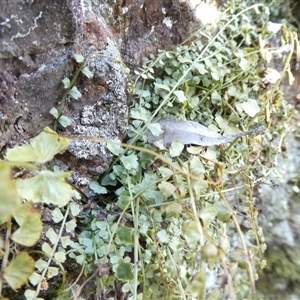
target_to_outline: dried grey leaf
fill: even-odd
[[[183,144],[192,144],[204,146],[208,146],[219,145],[224,144],[230,142],[239,137],[247,135],[254,133],[260,133],[265,131],[264,127],[259,127],[248,131],[236,134],[225,135],[221,135],[194,121],[188,121],[179,119],[164,118],[155,122],[161,125],[163,132],[161,135],[157,136],[153,135],[149,129],[146,133],[146,135],[148,142],[153,143],[163,139],[164,146],[170,146],[175,140],[179,140]]]

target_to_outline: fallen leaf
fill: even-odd
[[[163,133],[157,136],[153,135],[150,130],[146,131],[146,136],[149,143],[154,143],[162,140],[165,146],[169,146],[176,140],[185,145],[188,144],[192,144],[204,146],[208,146],[219,145],[224,144],[230,142],[239,137],[247,135],[254,133],[259,133],[264,132],[264,128],[260,127],[244,132],[235,134],[225,135],[221,135],[194,121],[189,121],[178,119],[165,118],[155,121],[162,127]]]

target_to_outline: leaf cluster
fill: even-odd
[[[136,73],[135,96],[131,110],[127,149],[115,144],[108,144],[108,148],[115,157],[114,163],[102,179],[98,188],[102,195],[114,188],[115,203],[106,205],[106,215],[94,209],[87,217],[77,243],[72,246],[74,250],[73,257],[80,263],[89,262],[85,271],[90,272],[96,268],[93,264],[95,260],[99,271],[107,264],[112,272],[100,278],[101,283],[109,285],[116,277],[123,282],[122,292],[130,292],[133,300],[138,298],[138,286],[143,286],[140,296],[145,299],[215,299],[228,295],[233,299],[249,296],[254,289],[258,269],[264,266],[263,253],[265,249],[263,234],[257,220],[258,212],[254,193],[256,185],[264,180],[275,178],[274,169],[286,130],[286,121],[292,116],[292,109],[285,101],[279,87],[285,75],[292,82],[290,63],[293,53],[299,54],[299,45],[295,34],[283,24],[278,24],[277,31],[269,27],[269,9],[261,4],[242,9],[238,7],[228,7],[223,13],[217,33],[213,33],[208,29],[202,28],[181,45],[170,51],[160,51],[157,56],[152,55]],[[222,146],[201,147],[192,145],[185,147],[178,141],[174,141],[169,148],[159,143],[155,145],[148,143],[146,131],[150,130],[154,136],[159,136],[161,128],[155,119],[172,118],[194,120],[219,133],[234,134],[251,129],[255,125],[264,125],[267,129],[266,134],[253,137],[244,137]],[[260,18],[266,21],[262,26],[256,21]]]
[[[53,116],[55,118],[55,122],[54,127],[56,127],[58,122],[62,127],[67,127],[71,125],[72,124],[72,120],[67,116],[62,114],[62,112],[66,104],[67,97],[69,96],[74,99],[77,100],[81,98],[82,96],[81,92],[79,90],[75,84],[78,77],[81,73],[85,75],[87,78],[91,79],[93,76],[93,74],[86,65],[86,59],[80,54],[75,54],[73,58],[80,65],[71,81],[68,77],[65,77],[62,81],[63,84],[65,89],[65,92],[62,98],[59,108],[53,107],[50,111],[50,112]]]
[[[8,150],[4,160],[0,161],[0,223],[1,227],[0,244],[0,256],[2,260],[0,284],[0,295],[6,285],[13,289],[19,288],[29,280],[32,286],[37,286],[37,292],[29,289],[25,291],[25,299],[35,299],[39,293],[40,285],[46,274],[48,279],[58,274],[58,269],[50,266],[47,262],[41,259],[36,261],[23,247],[33,247],[38,241],[42,233],[43,227],[40,210],[35,205],[39,203],[57,206],[57,210],[53,212],[53,219],[56,219],[56,223],[60,221],[57,214],[58,208],[66,205],[76,194],[73,189],[65,180],[71,174],[60,172],[54,172],[42,167],[45,163],[53,159],[55,155],[65,150],[69,144],[68,139],[59,137],[52,129],[46,127],[40,134],[31,139],[29,143]],[[42,254],[47,256],[59,263],[65,260],[65,251],[56,251],[47,242],[42,245]],[[50,229],[46,234],[50,241],[57,246],[59,238]],[[59,237],[63,248],[69,244],[69,237]],[[66,231],[74,230],[74,225],[66,223]],[[12,175],[14,170],[19,170],[15,172],[14,179]],[[74,203],[70,210],[74,212]]]

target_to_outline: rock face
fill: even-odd
[[[77,0],[29,1],[22,0],[10,1],[0,0],[0,40],[1,44],[0,55],[0,150],[24,142],[41,131],[43,127],[53,124],[54,118],[49,112],[54,107],[58,107],[64,92],[61,80],[65,77],[73,78],[78,65],[72,58],[76,54],[82,54],[87,60],[87,65],[94,74],[92,80],[80,75],[76,84],[83,96],[78,100],[69,98],[63,111],[72,121],[72,125],[65,129],[59,128],[65,135],[91,135],[111,139],[122,139],[126,133],[128,112],[127,77],[125,73],[126,65],[133,69],[140,65],[143,56],[155,52],[160,48],[168,48],[183,41],[199,22],[192,13],[200,8],[201,1],[183,1],[173,0],[151,1],[138,0],[124,1]],[[82,139],[73,140],[68,154],[60,158],[69,168],[77,170],[79,179],[91,173],[95,175],[102,173],[108,166],[110,159],[102,144]]]
[[[76,84],[83,95],[80,100],[68,99],[66,106],[62,113],[72,119],[72,124],[64,133],[69,134],[76,134],[93,135],[111,139],[122,138],[126,132],[127,120],[127,112],[126,77],[124,73],[124,66],[118,62],[121,58],[113,37],[101,16],[94,13],[90,3],[81,1],[41,1],[28,3],[28,1],[15,1],[10,4],[3,4],[4,9],[1,13],[1,42],[3,46],[0,53],[1,85],[1,92],[0,96],[1,136],[0,147],[11,146],[36,134],[44,127],[53,123],[53,117],[49,112],[52,107],[57,107],[63,95],[63,87],[61,80],[65,77],[72,78],[77,67],[75,61],[71,58],[76,54],[81,54],[87,58],[87,64],[94,75],[93,80],[86,79],[81,76]],[[70,151],[77,159],[94,159],[104,165],[97,170],[98,174],[106,167],[108,158],[104,151],[99,144],[78,140],[73,142]]]
[[[38,133],[43,127],[54,121],[48,111],[61,99],[63,88],[60,82],[63,77],[73,72],[74,67],[69,58],[70,54],[67,46],[74,38],[74,28],[71,11],[66,4],[61,5],[59,1],[54,1],[49,4],[45,0],[30,4],[26,1],[1,1],[0,24],[0,39],[1,43],[0,58],[0,117],[1,131],[0,148],[6,145],[12,145]],[[64,14],[55,14],[59,10],[63,10]]]

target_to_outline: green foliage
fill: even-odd
[[[128,281],[133,280],[132,265],[132,264],[125,262],[121,260],[120,260],[116,269],[116,276],[118,279]]]
[[[58,137],[58,135],[53,131],[50,128],[46,127],[39,135],[31,139],[29,144],[18,146],[8,150],[6,154],[6,158],[8,161],[21,162],[33,162],[42,164],[48,161],[53,159],[54,155],[63,151],[69,146],[69,142],[67,139]]]
[[[42,231],[42,225],[39,212],[34,210],[31,203],[28,202],[23,204],[16,210],[14,214],[14,218],[20,227],[12,234],[11,239],[17,243],[28,247],[33,246],[38,240]]]
[[[0,188],[1,192],[0,197],[0,225],[1,225],[11,219],[11,218],[21,205],[21,199],[17,192],[16,191],[15,183],[11,180],[11,176],[10,174],[11,172],[9,166],[6,164],[2,163],[1,165],[0,163]],[[9,201],[6,200],[9,199]]]
[[[136,73],[135,98],[131,107],[128,145],[121,145],[128,149],[109,143],[108,148],[115,157],[114,163],[98,185],[93,185],[93,190],[102,194],[118,185],[114,193],[115,203],[106,205],[105,209],[93,208],[83,214],[82,229],[77,242],[71,243],[73,251],[70,255],[80,264],[86,264],[85,272],[100,272],[106,264],[113,271],[100,278],[102,287],[117,279],[123,281],[122,291],[132,293],[131,299],[137,299],[139,284],[143,289],[141,293],[144,299],[216,299],[220,297],[240,298],[251,297],[258,269],[264,266],[263,253],[265,249],[263,234],[257,220],[256,200],[253,194],[256,184],[263,180],[275,177],[274,171],[286,129],[286,122],[292,114],[292,108],[285,102],[278,86],[286,74],[292,82],[290,67],[291,57],[299,45],[295,35],[284,25],[277,26],[281,31],[275,32],[268,28],[269,9],[261,4],[243,9],[239,7],[227,7],[220,21],[218,33],[212,34],[210,29],[202,28],[183,44],[170,51],[160,51],[157,56],[152,55]],[[147,130],[157,137],[162,133],[156,118],[174,118],[192,120],[203,124],[212,131],[224,134],[234,134],[251,129],[255,125],[262,125],[268,130],[265,134],[251,137],[245,136],[225,145],[208,147],[192,146],[185,147],[176,140],[169,148],[158,142],[154,145],[147,141]],[[208,281],[212,273],[225,278],[223,283]],[[290,49],[279,56],[274,55],[288,44]],[[265,24],[257,26],[257,18],[263,19]],[[243,227],[236,216],[243,214]]]
[[[42,231],[42,225],[39,212],[35,210],[29,202],[22,204],[21,199],[17,192],[16,187],[11,177],[10,165],[4,162],[0,162],[0,183],[1,192],[0,197],[1,219],[2,228],[6,227],[6,234],[5,239],[1,233],[0,240],[1,247],[0,256],[2,258],[1,271],[2,276],[0,279],[0,294],[1,294],[4,283],[8,284],[12,289],[16,289],[26,283],[34,268],[34,260],[29,254],[23,251],[18,252],[13,259],[9,257],[13,248],[10,243],[14,242],[18,245],[27,246],[33,246],[38,240]],[[14,230],[12,226],[12,217],[18,225],[18,229]]]
[[[62,112],[65,106],[67,97],[69,96],[74,99],[77,100],[81,98],[82,96],[81,92],[79,90],[75,84],[77,79],[81,73],[85,75],[87,78],[91,79],[93,76],[93,74],[86,65],[86,59],[80,54],[75,54],[73,58],[80,65],[76,72],[74,76],[71,81],[68,77],[65,77],[62,81],[63,84],[66,91],[65,92],[62,98],[62,100],[58,109],[54,107],[50,110],[50,112],[53,116],[55,118],[55,122],[54,126],[56,129],[57,123],[66,128],[72,124],[72,120],[68,117],[62,114]]]
[[[117,144],[109,140],[107,147],[114,156],[114,162],[100,182],[91,181],[89,188],[104,200],[102,207],[96,205],[82,211],[80,205],[70,200],[79,196],[66,181],[69,173],[51,171],[43,165],[69,146],[69,142],[47,127],[27,144],[7,150],[5,161],[0,162],[0,222],[2,229],[0,239],[0,255],[2,259],[0,283],[0,295],[5,284],[15,290],[29,281],[32,288],[25,291],[26,300],[35,299],[40,293],[42,281],[65,273],[63,266],[68,256],[82,266],[85,273],[102,274],[97,280],[102,291],[118,281],[122,292],[130,294],[130,299],[212,299],[228,297],[232,299],[250,297],[253,291],[258,269],[264,266],[263,253],[266,247],[262,231],[257,222],[258,214],[253,191],[259,181],[276,176],[273,172],[286,130],[286,122],[293,112],[283,98],[278,86],[286,74],[293,81],[290,65],[293,51],[299,56],[299,45],[294,33],[284,25],[277,26],[280,33],[268,26],[269,10],[263,4],[245,8],[229,6],[218,23],[219,29],[214,35],[205,26],[181,45],[170,51],[162,51],[146,60],[142,68],[138,71],[130,117],[128,144]],[[267,127],[266,134],[254,137],[244,136],[221,146],[202,147],[193,145],[187,146],[176,140],[168,147],[158,141],[155,146],[147,140],[147,129],[155,136],[163,134],[157,118],[171,118],[191,120],[204,124],[210,131],[229,135],[250,130],[255,124]],[[55,128],[58,122],[66,128],[73,121],[62,114],[67,96],[79,100],[81,93],[74,84],[80,73],[91,79],[93,75],[85,65],[87,59],[77,54],[73,58],[80,65],[73,79],[66,78],[62,80],[65,92],[59,108],[52,108],[51,113],[55,118]],[[37,243],[42,231],[42,222],[32,203],[40,203],[54,206],[51,217],[55,226],[46,229],[41,255],[36,261],[21,246],[31,247]],[[69,236],[76,228],[79,214],[81,232],[74,242]],[[25,169],[12,179],[12,166]],[[257,17],[266,21],[258,27]],[[243,215],[243,228],[238,218],[238,214]]]
[[[1,250],[0,254],[2,258],[0,284],[0,294],[2,294],[3,287],[7,285],[13,289],[19,288],[29,280],[33,286],[38,285],[36,292],[28,290],[28,299],[34,299],[32,292],[36,297],[39,293],[40,285],[46,273],[48,279],[58,274],[58,269],[49,265],[53,259],[59,264],[65,261],[65,249],[69,243],[69,237],[63,237],[61,232],[57,235],[45,233],[54,246],[52,248],[48,243],[44,243],[42,247],[44,252],[50,259],[41,268],[41,260],[35,262],[32,256],[25,251],[21,251],[21,246],[32,247],[37,243],[41,235],[43,227],[39,210],[34,208],[33,203],[51,204],[60,207],[65,206],[76,194],[70,185],[64,180],[71,174],[67,173],[56,173],[49,170],[42,169],[41,165],[53,159],[55,155],[65,150],[69,144],[68,139],[59,137],[57,133],[46,127],[40,134],[31,139],[29,143],[7,150],[5,160],[0,162],[0,220],[2,227],[0,239],[1,245]],[[62,227],[68,232],[72,231],[76,225],[75,220],[65,221],[70,209],[75,217],[80,211],[75,204],[69,204]],[[22,168],[25,170],[17,173],[19,178],[12,178],[12,167]],[[59,207],[53,217],[58,223],[62,220],[58,215]],[[56,251],[59,242],[62,247]],[[18,226],[13,225],[13,218]]]
[[[24,284],[25,284],[28,278],[32,273],[34,269],[34,261],[32,257],[30,257],[28,253],[24,252],[19,252],[17,255],[3,271],[3,277],[7,282],[10,286],[11,288],[16,289],[20,287]]]
[[[40,203],[53,204],[61,207],[66,205],[74,195],[74,191],[70,185],[64,180],[71,175],[68,173],[57,173],[47,170],[41,170],[39,174],[33,177],[25,179],[20,179],[16,181],[16,184],[19,195],[24,198],[35,203]]]

